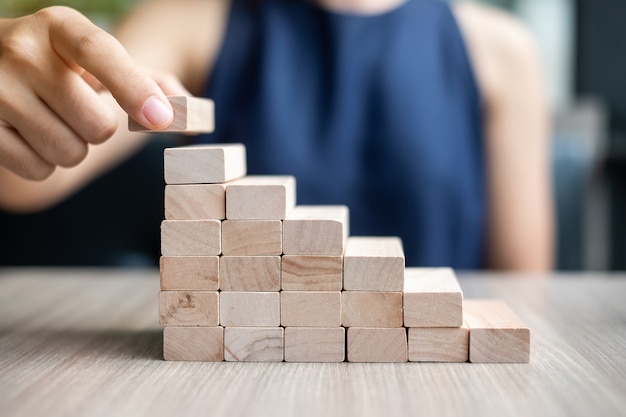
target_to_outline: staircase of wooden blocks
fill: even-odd
[[[496,300],[465,300],[453,270],[448,268],[406,268],[401,239],[393,237],[349,237],[349,208],[344,206],[296,206],[296,180],[289,176],[246,176],[245,146],[238,144],[192,146],[167,149],[164,156],[165,180],[165,219],[162,224],[161,291],[159,295],[160,322],[164,329],[164,359],[169,360],[210,361],[363,362],[529,362],[530,331],[503,302]]]

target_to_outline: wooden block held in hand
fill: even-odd
[[[337,327],[341,326],[341,294],[339,291],[329,292],[305,291],[281,291],[281,325],[284,327],[290,326],[303,327]]]
[[[218,220],[164,220],[161,224],[161,253],[165,256],[201,256],[220,255],[221,251],[221,222]]]
[[[283,227],[283,252],[287,255],[334,255],[339,256],[343,255],[347,238],[349,233],[349,211],[347,206],[297,206],[286,216]]]
[[[145,127],[129,117],[128,120],[128,130],[132,132],[140,132],[147,131],[156,133],[165,132],[210,133],[214,131],[214,102],[210,99],[186,96],[171,96],[166,98],[168,99],[172,107],[174,114],[174,118],[169,127],[161,130],[152,130]]]
[[[280,296],[278,292],[232,292],[222,291],[220,294],[220,317],[221,325],[227,327],[276,327],[280,326]]]
[[[401,240],[396,237],[349,237],[347,243],[344,259],[344,289],[356,291],[403,291],[405,260]]]
[[[282,255],[282,236],[283,226],[281,220],[226,220],[222,222],[222,254],[228,256],[249,256]]]
[[[341,293],[342,313],[342,325],[345,327],[375,327],[379,328],[388,327],[402,327],[403,323],[402,310],[402,292],[379,292],[357,291],[344,291]]]
[[[218,293],[214,291],[161,291],[159,294],[159,308],[160,322],[161,326],[217,326],[219,323],[219,300]]]
[[[224,360],[224,349],[223,328],[218,326],[216,327],[190,327],[168,326],[163,329],[163,350],[164,360],[173,361],[187,361],[220,362]]]
[[[164,202],[165,210],[165,219],[170,220],[193,220],[212,219],[221,220],[225,218],[225,184],[185,184],[183,185],[166,185]]]
[[[220,285],[222,290],[227,291],[245,291],[249,292],[258,291],[280,291],[281,263],[280,256],[222,256],[220,260]]]
[[[469,350],[469,332],[467,326],[446,328],[447,327],[428,328],[408,328],[408,355],[409,361],[420,362],[467,362]]]
[[[353,327],[347,329],[347,360],[350,362],[405,362],[408,360],[407,351],[407,337],[405,328],[363,328]]]
[[[523,322],[509,307],[506,303],[500,300],[490,300],[476,299],[464,301],[464,319],[470,333],[469,361],[477,363],[528,363],[530,356],[530,330]]]
[[[226,190],[226,218],[230,220],[284,220],[288,212],[295,206],[296,198],[296,182],[294,176],[249,176],[228,183]]]
[[[202,290],[217,291],[219,288],[219,256],[164,256],[160,258],[160,276],[161,290]]]
[[[284,255],[282,258],[282,273],[281,286],[282,290],[301,291],[340,291],[343,286],[343,256],[307,255]]]
[[[404,326],[409,327],[460,327],[463,322],[463,294],[453,270],[449,268],[406,268],[405,272],[404,293]]]
[[[283,328],[279,327],[226,327],[224,330],[224,358],[226,361],[241,362],[279,362],[283,361],[284,349],[284,335]]]
[[[224,183],[245,176],[247,171],[246,160],[246,151],[243,144],[222,144],[218,145],[192,145],[164,149],[164,175],[166,184],[214,184]]]
[[[343,362],[345,357],[345,328],[341,327],[320,328],[318,327],[285,327],[285,335],[284,358],[286,362]]]

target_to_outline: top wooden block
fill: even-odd
[[[339,256],[343,255],[347,238],[349,234],[349,211],[347,206],[296,206],[287,216],[283,224],[283,252],[287,255],[334,255]]]
[[[296,198],[296,181],[294,176],[248,176],[228,183],[226,189],[226,219],[231,220],[284,220],[286,216],[295,206]]]
[[[396,237],[349,237],[347,243],[344,258],[344,289],[354,291],[403,291],[405,260],[401,240]]]
[[[159,132],[178,132],[201,133],[210,133],[214,131],[214,102],[209,99],[195,97],[181,96],[172,96],[168,98],[174,113],[173,122],[166,129],[160,130],[152,130],[148,129],[129,117],[128,122],[128,129],[132,132],[139,132],[146,131],[158,133]]]
[[[460,327],[463,322],[463,294],[453,270],[449,268],[406,268],[404,282],[404,326],[409,327]]]
[[[245,176],[247,171],[245,146],[241,144],[221,144],[217,145],[195,145],[164,149],[164,174],[166,184],[199,184],[224,183]]]

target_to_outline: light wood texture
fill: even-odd
[[[260,291],[264,292],[280,290],[281,270],[281,260],[280,256],[222,256],[220,259],[220,286],[223,291]]]
[[[0,269],[0,409],[3,417],[48,416],[79,417],[199,416],[226,417],[252,415],[260,417],[312,416],[355,417],[432,415],[437,416],[537,416],[564,417],[621,416],[626,408],[624,389],[626,382],[626,335],[623,324],[626,320],[626,273],[591,273],[557,274],[538,277],[529,274],[459,273],[459,280],[466,298],[502,298],[532,330],[532,350],[529,364],[414,363],[410,364],[324,363],[191,363],[163,361],[163,332],[156,316],[159,270],[56,268],[33,269]]]
[[[219,220],[164,220],[161,224],[161,254],[165,256],[201,256],[220,255],[221,251],[221,225]]]
[[[159,294],[159,321],[162,326],[218,326],[219,322],[219,300],[218,293],[214,291],[161,291]]]
[[[469,346],[469,332],[466,326],[454,328],[408,328],[408,357],[409,361],[423,362],[465,362],[468,360]]]
[[[347,360],[350,362],[406,362],[408,357],[407,354],[407,337],[405,328],[363,328],[353,327],[347,329]]]
[[[226,361],[239,362],[279,362],[283,361],[284,351],[284,332],[282,327],[228,327],[224,329],[224,357]]]
[[[295,255],[283,255],[282,260],[282,270],[281,287],[284,290],[301,291],[340,291],[343,287],[343,256],[337,256]]]
[[[164,176],[166,184],[200,184],[222,183],[246,176],[247,171],[246,160],[246,148],[241,144],[220,144],[216,145],[192,145],[164,149]]]
[[[164,196],[165,219],[170,220],[187,220],[210,219],[221,220],[225,218],[225,184],[185,184],[183,185],[166,185]]]
[[[401,292],[379,292],[357,291],[344,291],[341,293],[342,315],[342,325],[345,327],[402,327],[403,323],[402,310],[403,312],[403,301]]]
[[[341,326],[341,292],[337,291],[331,292],[301,291],[281,291],[281,325],[284,327],[290,326],[303,327],[336,327]]]
[[[220,362],[224,360],[224,329],[221,327],[194,327],[168,326],[163,329],[163,359],[171,361],[189,361],[212,362]]]
[[[222,224],[222,251],[223,255],[234,256],[249,256],[278,255],[282,255],[282,221],[278,220],[225,220]]]
[[[463,322],[463,295],[453,270],[449,268],[406,268],[404,286],[404,323],[406,327],[460,327]]]
[[[341,327],[320,328],[318,327],[285,327],[285,334],[284,359],[287,362],[343,362],[345,357],[345,328]]]
[[[294,176],[248,176],[228,183],[226,191],[226,218],[230,220],[284,220],[288,212],[296,205],[296,182]]]
[[[349,211],[347,206],[296,206],[286,217],[284,223],[284,231],[283,252],[287,255],[335,255],[340,256],[344,254],[346,241],[349,234]]]
[[[232,292],[222,291],[220,294],[220,324],[225,327],[276,327],[280,326],[280,297],[278,292]]]
[[[344,289],[360,291],[403,291],[405,260],[401,240],[396,237],[349,237],[344,257]]]
[[[160,259],[160,274],[161,290],[202,290],[217,291],[219,288],[219,256],[203,256],[199,257],[193,256],[162,256]]]
[[[174,114],[173,122],[167,128],[160,130],[150,130],[138,123],[132,118],[128,117],[128,129],[132,132],[139,132],[148,131],[157,133],[164,132],[210,133],[214,131],[214,101],[205,98],[182,96],[169,96],[168,99],[172,107]]]
[[[473,299],[464,301],[464,316],[465,322],[470,331],[470,338],[469,361],[477,363],[505,363],[528,362],[530,357],[530,330],[504,301],[492,299]]]

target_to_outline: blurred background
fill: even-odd
[[[626,212],[626,49],[622,43],[626,38],[626,0],[465,0],[486,3],[508,10],[524,21],[534,35],[542,55],[553,117],[552,153],[554,191],[558,224],[557,268],[561,270],[626,270],[626,216],[621,214]],[[68,5],[81,11],[102,27],[109,28],[126,12],[141,0],[1,0],[0,5],[0,16],[5,17],[24,15],[53,4]]]

